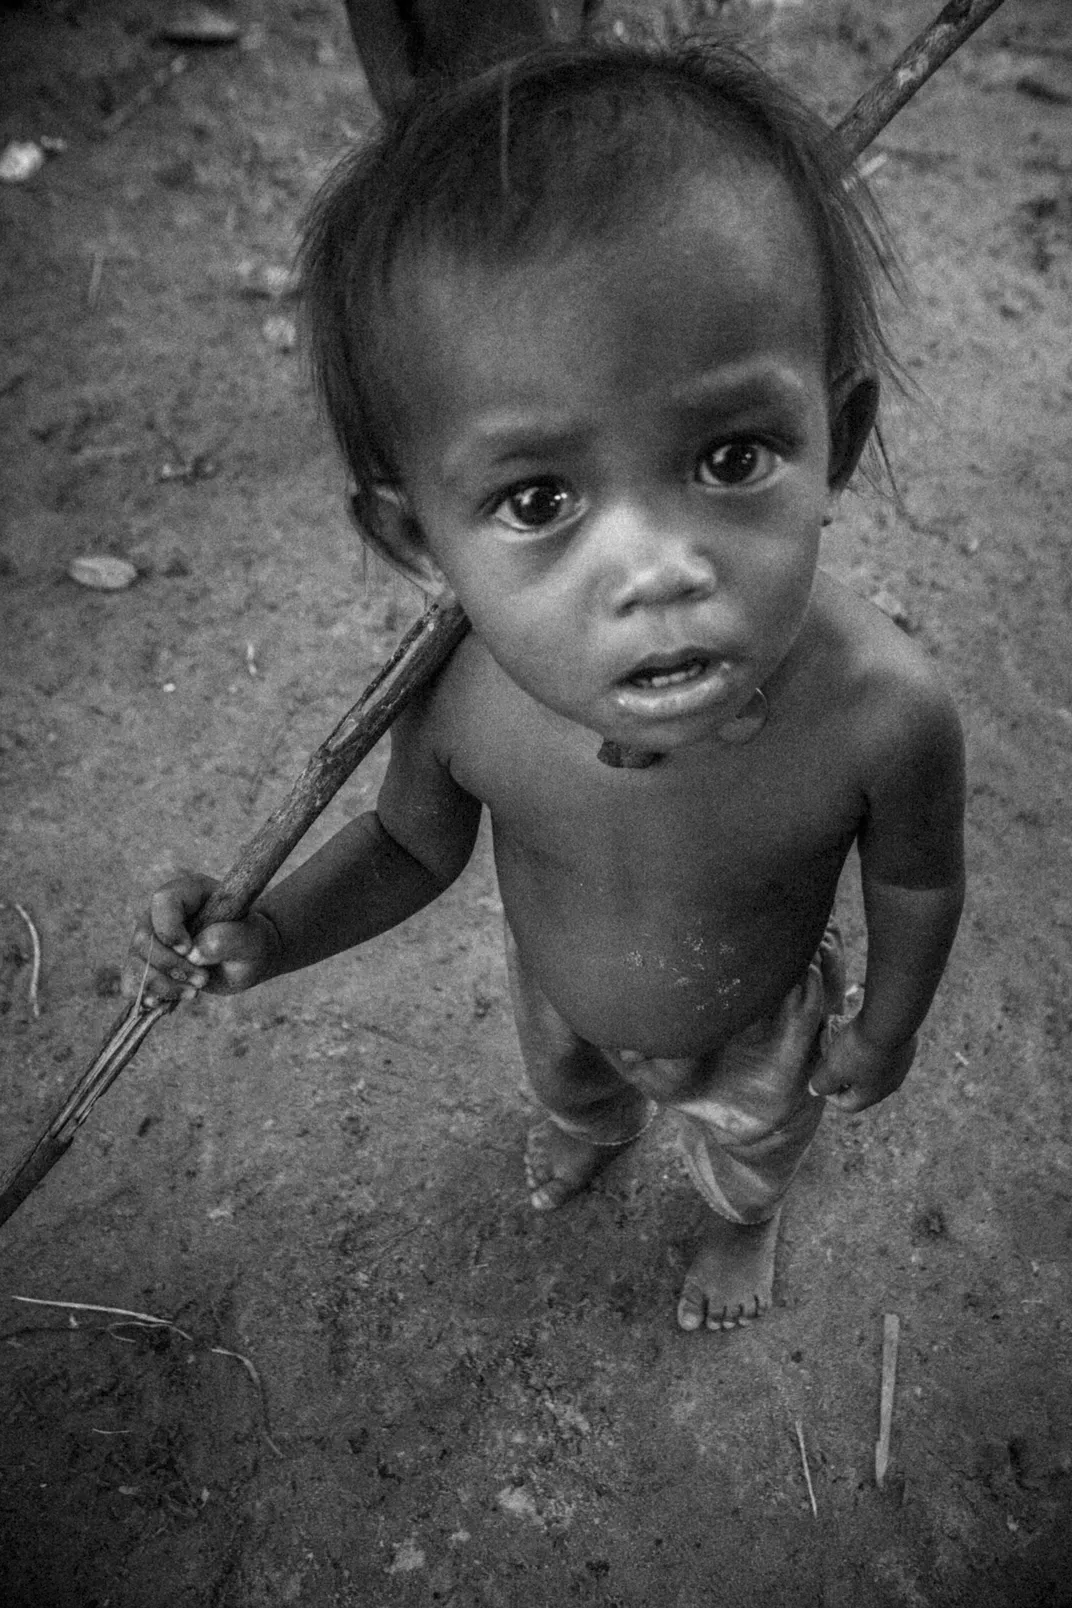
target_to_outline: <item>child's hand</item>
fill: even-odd
[[[886,1098],[900,1087],[908,1073],[915,1055],[917,1040],[915,1034],[904,1044],[893,1047],[874,1044],[860,1028],[860,1018],[856,1017],[839,1030],[830,1033],[821,1065],[808,1084],[812,1094],[828,1096],[831,1104],[848,1113],[859,1112]]]
[[[242,922],[212,924],[199,933],[195,943],[187,923],[198,914],[217,885],[213,878],[182,870],[153,894],[149,907],[136,926],[123,974],[122,991],[127,998],[136,998],[141,990],[145,1002],[192,997],[197,991],[228,994],[247,990],[267,975],[278,952],[279,940],[275,927],[266,916],[256,911]]]

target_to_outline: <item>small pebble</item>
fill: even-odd
[[[36,174],[45,163],[46,158],[44,150],[34,142],[26,141],[13,141],[8,144],[0,157],[0,181],[8,183],[19,183],[24,182]]]
[[[915,623],[907,608],[901,600],[886,587],[882,587],[870,597],[870,601],[894,622],[901,629],[910,634],[915,628]]]
[[[280,300],[296,296],[298,292],[298,283],[296,275],[287,265],[275,263],[258,263],[242,262],[236,269],[240,294],[247,297]]]
[[[234,43],[240,39],[241,29],[234,20],[204,6],[190,5],[176,10],[160,30],[160,37],[177,44],[214,46]]]
[[[265,340],[279,352],[291,352],[297,344],[297,333],[294,321],[283,315],[270,315],[262,325],[262,333]]]
[[[84,587],[105,591],[119,591],[131,586],[137,577],[137,568],[125,559],[109,555],[88,555],[72,558],[66,570],[69,577]]]

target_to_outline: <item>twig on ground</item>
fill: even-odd
[[[38,994],[42,962],[42,949],[39,935],[32,919],[22,904],[13,901],[12,907],[25,923],[30,935],[32,950],[32,961],[28,997],[34,1018],[40,1018],[40,1006]]]
[[[804,1440],[802,1422],[798,1418],[795,1422],[796,1435],[811,1508],[814,1518],[818,1520],[818,1510]]]
[[[1056,44],[1051,44],[1029,39],[1018,40],[1006,37],[987,44],[986,48],[993,52],[1007,52],[1040,57],[1048,57],[1072,62],[1072,48]]]
[[[891,144],[883,142],[879,153],[892,159],[925,170],[930,170],[957,159],[957,153],[952,150],[942,149],[929,149]],[[866,176],[861,168],[862,176]]]
[[[191,1335],[169,1320],[137,1311],[74,1301],[64,1301],[15,1295],[11,1298],[20,1303],[51,1307],[71,1311],[88,1312],[130,1320],[137,1323],[168,1328],[190,1342],[195,1343]]]
[[[266,1390],[259,1373],[249,1358],[235,1351],[220,1347],[209,1348],[213,1354],[229,1357],[239,1361],[247,1372],[254,1385],[259,1397],[264,1425],[264,1437],[267,1444],[276,1456],[282,1460],[283,1454],[269,1432],[269,1420]]]
[[[100,247],[95,247],[92,253],[92,260],[91,273],[86,295],[86,304],[91,310],[96,306],[99,295],[105,255],[104,249]]]
[[[896,1314],[884,1314],[880,1408],[880,1429],[875,1448],[875,1481],[878,1488],[882,1490],[888,1468],[899,1341],[900,1320]]]
[[[170,1320],[138,1311],[82,1302],[28,1297],[14,1294],[11,1299],[20,1303],[109,1316],[122,1320],[124,1324],[166,1329],[178,1335],[192,1345],[214,1354],[238,1360],[248,1374],[257,1392],[262,1415],[264,1439],[274,1454],[281,1459],[283,1454],[270,1433],[267,1399],[263,1380],[251,1360],[237,1351],[218,1346],[208,1346]],[[123,1323],[108,1325],[107,1331],[112,1337],[125,1343],[124,1337],[114,1333]]]
[[[174,79],[185,71],[187,64],[185,56],[179,54],[152,74],[151,78],[126,102],[117,108],[102,121],[99,132],[106,136],[115,133]]]

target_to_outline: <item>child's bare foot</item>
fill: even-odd
[[[586,1187],[602,1168],[621,1152],[622,1146],[596,1145],[581,1137],[566,1133],[549,1118],[529,1130],[525,1156],[525,1172],[532,1206],[537,1210],[557,1209]]]
[[[706,1328],[726,1330],[745,1326],[769,1308],[773,1292],[774,1258],[781,1209],[769,1221],[742,1226],[712,1213],[701,1245],[686,1275],[677,1310],[679,1326],[686,1330],[695,1330],[706,1324]]]

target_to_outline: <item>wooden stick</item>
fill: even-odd
[[[900,1320],[896,1314],[884,1314],[880,1407],[880,1424],[879,1435],[875,1448],[875,1481],[878,1488],[882,1490],[888,1469],[900,1331]]]
[[[806,1451],[802,1422],[799,1418],[795,1422],[795,1428],[810,1505],[814,1518],[818,1520],[818,1509]]]
[[[13,901],[12,907],[27,927],[31,943],[31,973],[28,992],[28,999],[34,1018],[40,1018],[39,987],[42,963],[42,951],[40,937],[31,916],[25,907],[17,901]],[[6,905],[0,904],[0,909],[5,909]]]
[[[101,136],[109,136],[115,133],[122,127],[139,111],[148,105],[155,95],[166,87],[170,81],[183,73],[187,65],[186,58],[181,54],[175,56],[166,64],[153,73],[150,79],[136,91],[133,97],[104,118],[100,126]]]
[[[416,693],[431,682],[468,630],[468,622],[460,606],[452,599],[434,605],[421,616],[353,706],[309,760],[288,795],[257,831],[207,902],[196,923],[196,931],[214,922],[241,920],[312,823]],[[68,1094],[46,1128],[0,1186],[0,1224],[6,1221],[69,1147],[93,1105],[105,1093],[159,1020],[176,1008],[173,1000],[146,1007],[140,998],[121,1012],[96,1057]]]
[[[906,49],[871,89],[864,93],[838,125],[838,131],[854,158],[864,149],[939,67],[998,9],[1004,0],[950,0],[940,14]]]
[[[469,628],[460,604],[452,602],[435,605],[422,616],[336,729],[310,759],[284,803],[265,821],[206,904],[197,928],[216,921],[241,919],[345,780],[406,705],[434,679]],[[0,1225],[7,1220],[69,1146],[95,1101],[105,1092],[157,1022],[174,1008],[174,1002],[162,1002],[149,1009],[137,1003],[122,1012],[93,1063],[76,1083],[46,1129],[0,1185]],[[995,11],[1002,0],[950,0],[935,21],[905,50],[886,74],[858,101],[838,126],[851,158],[855,159],[936,69]]]

